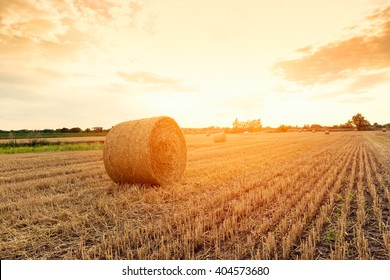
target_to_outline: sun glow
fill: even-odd
[[[6,1],[0,10],[0,75],[1,129],[42,128],[62,126],[74,126],[87,127],[99,125],[107,127],[126,119],[134,119],[156,115],[169,115],[176,118],[183,127],[200,127],[214,125],[229,126],[236,117],[243,119],[262,119],[264,125],[277,126],[283,123],[298,125],[305,123],[338,124],[359,110],[375,121],[390,119],[389,112],[383,104],[388,103],[390,69],[387,46],[390,0],[370,3],[366,1],[315,1],[302,0],[280,4],[247,0],[241,1],[201,3],[197,1],[176,2],[129,2],[120,0],[100,3],[69,1],[60,5],[50,1],[41,1],[40,5],[27,1]]]

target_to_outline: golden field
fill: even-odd
[[[266,133],[243,135],[229,135],[226,143],[213,143],[212,137],[201,135],[187,135],[188,160],[184,176],[178,183],[161,187],[137,185],[117,185],[110,180],[105,171],[101,151],[58,152],[9,155],[0,155],[0,259],[390,259],[390,133],[372,132],[302,133]]]

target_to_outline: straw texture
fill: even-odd
[[[226,134],[224,133],[218,133],[214,135],[214,142],[225,142],[226,140]]]
[[[113,127],[107,135],[103,151],[104,164],[107,172],[111,179],[117,183],[145,183],[149,184],[162,185],[178,181],[184,172],[186,165],[187,155],[187,151],[185,139],[181,130],[175,121],[169,117],[155,117],[145,119],[123,122]]]

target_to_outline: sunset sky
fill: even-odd
[[[374,0],[335,0],[323,1],[301,0],[218,0],[210,1],[154,0],[137,1],[115,0],[0,0],[0,130],[57,128],[102,126],[106,128],[126,120],[163,115],[171,116],[183,127],[230,126],[236,117],[242,120],[261,118],[263,126],[316,124],[329,125],[344,123],[359,111],[371,122],[390,122],[390,1]]]

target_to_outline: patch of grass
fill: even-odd
[[[39,138],[54,138],[75,137],[89,137],[106,136],[108,132],[107,131],[99,132],[80,132],[76,133],[66,132],[38,132],[34,133],[34,131],[24,132],[13,132],[10,136],[10,132],[1,132],[0,130],[0,139],[10,139],[11,135],[12,139],[27,139],[37,134],[39,135]]]
[[[51,142],[44,140],[34,140],[28,143],[16,143],[16,141],[12,141],[5,143],[0,143],[0,154],[6,154],[29,153],[51,152],[68,151],[96,150],[101,150],[103,147],[103,143],[96,142],[90,143],[71,143],[55,142]]]
[[[336,232],[333,228],[329,228],[326,232],[324,238],[323,236],[323,240],[329,245],[332,245],[334,243],[336,236]]]

